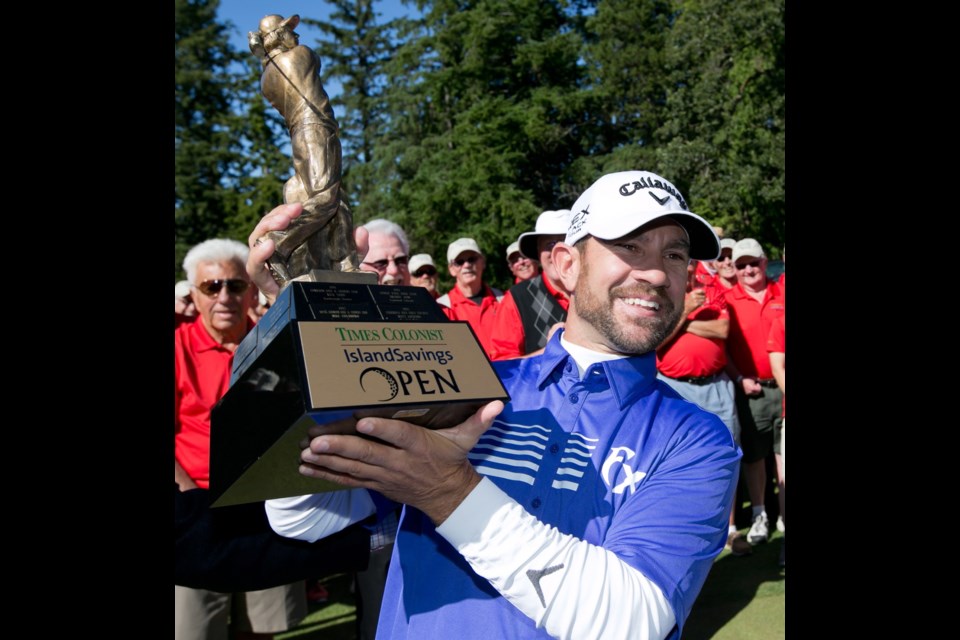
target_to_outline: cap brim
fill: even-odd
[[[602,236],[598,230],[590,230],[588,234],[606,240],[613,240],[623,237],[660,219],[666,217],[672,219],[686,230],[690,243],[690,258],[700,260],[714,260],[719,257],[720,251],[719,240],[711,225],[698,215],[683,211],[673,211],[661,213],[648,218],[639,225],[634,225],[634,219],[626,217],[606,230]]]
[[[537,238],[540,234],[533,232],[528,232],[520,235],[518,241],[521,254],[530,259],[538,259],[537,242]]]

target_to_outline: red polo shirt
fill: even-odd
[[[663,375],[673,378],[712,376],[720,372],[726,366],[725,340],[718,338],[707,338],[690,333],[684,329],[675,339],[657,351],[657,368]],[[710,285],[704,288],[706,296],[706,302],[687,316],[687,320],[713,320],[729,318],[723,287]]]
[[[491,357],[493,348],[492,339],[495,316],[499,303],[492,289],[484,282],[483,287],[483,296],[479,305],[464,295],[456,285],[446,294],[446,298],[449,302],[449,306],[440,303],[445,315],[451,320],[469,322],[487,356]]]
[[[777,283],[768,281],[761,303],[756,300],[743,290],[742,286],[739,282],[733,287],[725,291],[725,296],[731,321],[727,344],[728,354],[739,373],[745,377],[755,377],[761,379],[773,379],[766,347],[767,340],[772,323],[776,318],[784,315],[785,308],[782,291]]]
[[[785,316],[779,316],[773,320],[767,342],[766,349],[769,355],[770,352],[785,353]],[[785,392],[783,398],[782,416],[785,417]]]
[[[210,412],[215,403],[228,391],[233,352],[221,346],[209,334],[198,316],[182,321],[175,329],[175,458],[199,488],[209,488]],[[254,324],[248,319],[248,332]]]
[[[518,357],[525,354],[525,333],[520,314],[515,301],[510,291],[507,291],[498,306],[491,339],[492,347],[491,360],[498,360]],[[546,277],[542,274],[540,275],[547,290],[566,312],[569,307],[569,298],[562,292],[554,288]]]

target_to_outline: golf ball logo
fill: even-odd
[[[399,386],[393,375],[384,369],[377,367],[370,367],[363,370],[359,377],[361,387],[365,392],[373,394],[379,401],[386,402],[394,399],[398,395]]]

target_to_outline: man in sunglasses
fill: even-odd
[[[541,355],[493,362],[510,396],[509,403],[490,402],[461,424],[433,431],[398,420],[365,417],[357,422],[358,435],[326,432],[312,439],[300,455],[302,475],[338,482],[352,490],[268,502],[268,517],[277,532],[307,541],[323,537],[349,508],[366,499],[368,506],[341,521],[364,517],[376,508],[366,490],[373,490],[405,504],[377,632],[380,638],[417,640],[427,638],[678,638],[717,555],[723,548],[741,453],[719,417],[689,402],[656,378],[655,349],[681,319],[689,258],[714,259],[720,251],[717,236],[703,218],[691,212],[673,184],[645,170],[604,175],[577,199],[565,240],[553,246],[551,256],[571,301],[564,329],[556,331]],[[253,263],[251,274],[262,274],[262,264]]]
[[[486,284],[483,280],[483,274],[485,267],[485,259],[476,241],[471,238],[460,238],[449,244],[447,252],[449,274],[455,279],[455,285],[450,291],[436,299],[447,317],[451,320],[468,322],[488,357],[493,353],[492,335],[497,307],[503,296],[503,292]]]
[[[197,310],[197,316],[180,323],[175,332],[175,480],[181,491],[201,491],[209,489],[210,447],[210,410],[228,389],[234,351],[254,325],[248,314],[256,304],[257,294],[245,269],[249,251],[243,243],[226,239],[211,239],[196,245],[185,256],[183,266]],[[249,593],[223,593],[175,585],[175,637],[179,640],[203,640],[209,637],[226,637],[229,614],[235,598],[242,599],[247,615],[235,616],[229,627],[238,630],[247,629],[256,633],[275,633],[285,631],[296,625],[307,613],[304,583],[300,582]]]
[[[719,257],[713,263],[713,268],[716,274],[713,283],[716,286],[721,287],[725,290],[733,287],[737,281],[736,269],[732,257],[733,248],[736,244],[736,240],[729,238],[723,238],[721,241],[721,252]]]
[[[514,284],[535,278],[539,273],[539,267],[536,261],[524,255],[520,250],[519,242],[514,242],[508,246],[506,253],[506,258],[508,267],[514,276]]]
[[[752,524],[746,538],[752,545],[769,540],[769,521],[765,506],[767,480],[766,459],[771,453],[779,453],[779,427],[781,419],[782,394],[772,371],[766,347],[772,324],[785,313],[785,300],[780,286],[766,278],[767,259],[759,242],[749,237],[737,242],[731,251],[738,283],[724,293],[731,319],[727,344],[728,356],[727,373],[735,382],[737,412],[740,423],[744,475],[752,507]],[[780,493],[781,507],[784,495]]]
[[[491,359],[496,360],[519,357],[537,352],[545,346],[553,328],[566,319],[569,301],[551,257],[552,248],[564,239],[569,223],[571,213],[569,209],[543,211],[538,218],[534,231],[521,234],[518,243],[523,256],[536,257],[542,267],[541,276],[527,280],[513,286],[503,298],[497,311],[492,339],[493,347]]]
[[[428,254],[417,254],[410,259],[409,268],[411,275],[411,283],[415,286],[419,286],[425,288],[435,300],[440,296],[437,286],[438,282],[438,272],[432,257]]]
[[[411,285],[411,275],[408,263],[409,257],[409,242],[403,229],[395,223],[384,219],[374,219],[362,226],[368,231],[369,250],[359,266],[362,271],[378,273],[378,284],[385,285]]]

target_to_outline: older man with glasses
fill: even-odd
[[[183,320],[175,331],[175,480],[181,491],[209,489],[210,447],[210,410],[229,388],[232,359],[238,345],[255,324],[247,315],[256,303],[257,292],[245,269],[249,251],[243,243],[227,239],[211,239],[195,246],[186,254],[183,265],[197,310],[197,317]],[[234,597],[242,599],[243,616],[234,616],[228,627],[240,631],[268,634],[290,630],[308,613],[303,581],[257,592],[232,594],[175,586],[175,638],[182,640],[226,636]]]
[[[411,285],[411,274],[409,268],[409,242],[403,229],[395,223],[384,219],[375,219],[362,226],[368,231],[369,250],[360,265],[360,270],[378,273],[378,283],[382,285]]]
[[[747,537],[748,543],[755,544],[769,540],[769,522],[765,507],[767,477],[765,460],[772,453],[780,453],[779,430],[781,419],[782,393],[774,377],[766,347],[773,321],[785,315],[785,300],[780,286],[766,278],[767,259],[759,242],[750,237],[737,242],[731,251],[738,283],[725,293],[730,319],[730,326],[727,342],[728,356],[727,373],[735,382],[737,412],[741,427],[741,440],[744,476],[752,505],[752,525]]]
[[[493,353],[492,335],[497,307],[503,296],[503,292],[484,283],[483,274],[486,263],[478,244],[473,238],[458,238],[447,247],[448,271],[455,281],[454,288],[436,300],[450,320],[468,322],[488,357]]]

